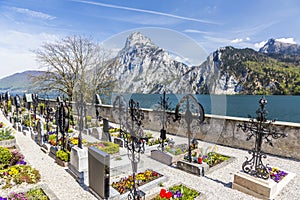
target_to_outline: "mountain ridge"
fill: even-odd
[[[208,55],[207,59],[200,65],[190,67],[183,63],[177,61],[165,50],[157,46],[147,37],[138,32],[133,32],[126,40],[124,46],[108,66],[111,74],[115,75],[119,82],[119,86],[114,89],[124,92],[139,93],[160,93],[164,91],[175,93],[218,94],[279,94],[300,95],[300,52],[294,51],[295,55],[291,55],[289,50],[296,50],[300,45],[282,43],[271,38],[259,51],[249,48],[239,49],[229,46],[220,48]],[[0,89],[3,88],[2,83],[0,79]],[[13,86],[5,89],[17,88]]]

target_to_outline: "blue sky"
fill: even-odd
[[[69,35],[81,35],[91,37],[97,42],[101,42],[112,48],[122,48],[125,42],[125,38],[133,31],[139,31],[152,39],[155,44],[185,58],[187,63],[198,64],[210,53],[220,47],[231,46],[242,48],[248,47],[256,50],[270,38],[274,38],[293,43],[300,44],[300,0],[294,0],[183,0],[73,0],[0,0],[0,78],[17,72],[21,72],[30,69],[41,69],[39,63],[36,63],[34,54],[32,50],[39,48],[44,42],[52,42]]]

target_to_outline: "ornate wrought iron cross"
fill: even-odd
[[[135,173],[137,173],[137,165],[140,160],[140,154],[145,152],[144,145],[144,136],[142,128],[142,120],[144,119],[144,115],[140,108],[139,102],[135,102],[132,98],[129,101],[129,110],[128,110],[126,119],[125,123],[125,127],[128,134],[124,134],[123,137],[124,135],[125,146],[127,147],[128,153],[128,157],[131,161],[133,172],[133,187],[129,194],[128,199],[136,200],[140,200],[142,192],[140,191],[136,188],[135,177]]]
[[[76,107],[78,118],[78,126],[79,130],[78,141],[78,147],[81,148],[82,148],[82,134],[83,128],[84,118],[86,118],[86,104],[83,98],[83,94],[81,92],[80,96],[80,100],[79,101],[76,96],[75,102],[76,101],[75,105]]]
[[[250,118],[249,122],[246,122],[242,125],[238,123],[238,128],[242,129],[243,132],[247,133],[247,137],[246,139],[248,142],[251,138],[255,137],[255,147],[249,151],[249,154],[253,154],[251,160],[246,157],[246,161],[243,163],[242,167],[243,171],[259,178],[265,179],[269,179],[269,172],[267,166],[263,165],[262,158],[266,158],[264,151],[263,153],[261,147],[264,140],[270,145],[273,146],[272,139],[277,139],[281,137],[286,137],[287,134],[279,132],[273,125],[274,120],[268,121],[266,117],[268,113],[265,107],[267,101],[264,96],[259,100],[260,108],[256,112],[257,116],[256,119]]]
[[[203,123],[204,119],[204,110],[202,106],[197,100],[197,99],[190,94],[189,94],[185,96],[184,96],[177,105],[175,111],[175,117],[174,121],[180,120],[182,115],[187,125],[188,146],[188,156],[189,162],[192,162],[191,149],[191,143],[190,145],[191,139],[191,130],[193,121],[196,121],[197,125]]]
[[[166,134],[167,132],[165,128],[167,128],[168,123],[170,123],[170,121],[171,115],[168,115],[167,110],[170,110],[170,103],[168,102],[169,98],[166,98],[166,93],[164,90],[162,97],[160,97],[159,107],[158,109],[158,113],[162,127],[162,129],[160,131],[161,147],[161,151],[164,151],[164,145],[166,138]]]
[[[113,103],[113,111],[112,113],[114,118],[119,124],[119,133],[120,137],[124,139],[125,137],[124,138],[123,126],[127,118],[128,106],[126,101],[123,95],[117,95]],[[124,146],[126,147],[125,144]],[[124,141],[125,143],[125,140]]]

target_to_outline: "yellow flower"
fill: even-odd
[[[12,169],[11,167],[8,173],[11,175],[15,175],[19,173],[19,172],[16,168],[12,167]]]

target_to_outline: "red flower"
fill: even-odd
[[[173,196],[173,193],[170,191],[166,193],[166,198],[169,199]]]
[[[163,198],[167,197],[166,196],[166,190],[165,189],[161,189],[160,193],[160,197]]]

